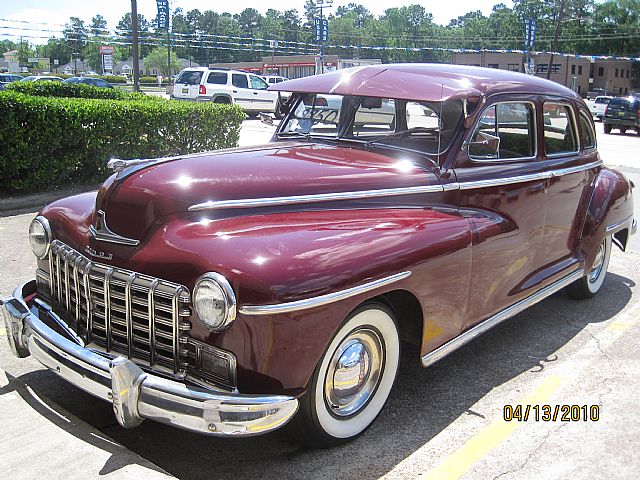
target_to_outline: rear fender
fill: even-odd
[[[587,269],[593,264],[598,247],[606,235],[612,235],[614,243],[625,251],[627,239],[631,231],[633,216],[632,184],[620,173],[614,170],[603,168],[594,179],[593,188],[588,205],[581,237],[580,248],[584,256]]]

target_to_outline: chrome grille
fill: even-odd
[[[43,288],[40,293],[49,298],[58,313],[79,336],[85,340],[87,346],[126,357],[141,365],[165,371],[184,378],[189,366],[188,339],[190,308],[190,293],[186,287],[131,271],[96,263],[56,239],[52,244],[49,259],[49,288]]]

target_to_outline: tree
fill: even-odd
[[[87,46],[88,38],[87,32],[84,21],[77,17],[70,17],[69,21],[65,26],[63,33],[65,41],[71,50],[72,54],[72,58],[78,58],[83,59],[85,47]]]
[[[172,50],[171,55],[171,67],[169,70],[167,63],[167,49],[162,47],[157,47],[150,52],[144,59],[144,69],[154,69],[158,71],[163,75],[168,76],[175,72],[179,71],[181,68],[180,62],[178,61],[176,53]]]

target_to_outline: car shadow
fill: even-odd
[[[182,479],[227,478],[330,478],[353,479],[378,477],[387,473],[399,463],[428,442],[463,414],[480,415],[469,409],[493,389],[525,372],[543,372],[548,363],[557,360],[556,352],[590,324],[604,322],[618,314],[630,301],[635,283],[626,277],[609,273],[599,295],[592,299],[578,302],[570,299],[560,292],[498,326],[428,369],[423,369],[418,362],[418,349],[410,346],[404,349],[400,373],[389,401],[379,418],[364,435],[352,443],[326,450],[307,450],[290,441],[285,432],[279,431],[265,436],[237,439],[207,437],[147,421],[134,430],[124,430],[115,422],[110,405],[72,387],[62,389],[55,383],[63,381],[51,373],[40,371],[19,377],[17,381],[28,384],[74,415],[96,427],[113,439],[170,473]]]

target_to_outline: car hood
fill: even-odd
[[[325,144],[290,142],[278,142],[258,147],[233,149],[155,161],[128,168],[109,178],[101,188],[97,196],[96,209],[105,212],[105,220],[113,233],[129,238],[140,239],[146,229],[155,224],[160,227],[166,217],[177,214],[202,215],[207,213],[207,209],[189,213],[191,207],[208,202],[214,202],[341,193],[385,189],[437,185],[439,181],[436,175],[417,162],[353,148]],[[256,207],[228,210],[215,210],[215,218],[244,215],[255,212]]]

